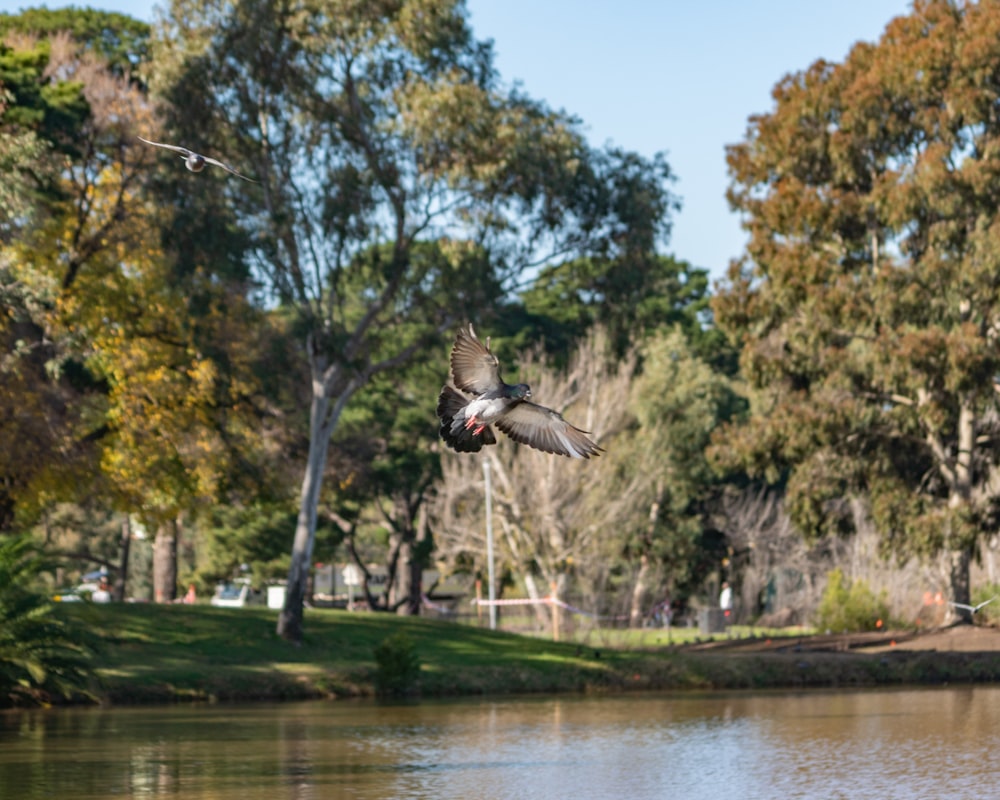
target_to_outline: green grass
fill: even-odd
[[[277,612],[264,609],[226,609],[207,606],[107,605],[73,605],[60,606],[60,613],[89,627],[102,644],[96,667],[103,695],[120,702],[192,697],[227,699],[372,694],[375,669],[374,648],[392,634],[403,630],[413,641],[421,664],[420,687],[424,694],[575,690],[606,683],[613,671],[589,648],[424,619],[328,610],[306,610],[305,638],[301,646],[290,645],[275,634]]]
[[[814,633],[814,629],[802,627],[779,629],[767,629],[741,625],[733,625],[724,633],[702,634],[698,628],[676,627],[668,630],[664,628],[589,628],[580,627],[566,635],[569,640],[590,646],[638,650],[696,643],[712,640],[741,639],[752,637],[769,637],[773,638],[805,636]]]
[[[96,664],[96,695],[115,703],[141,703],[186,700],[265,700],[374,695],[376,673],[375,648],[389,636],[402,631],[413,642],[420,666],[418,691],[425,696],[546,692],[591,692],[642,689],[770,688],[794,686],[832,686],[958,680],[992,680],[1000,678],[998,658],[966,664],[945,654],[893,654],[892,658],[844,653],[798,655],[773,653],[739,654],[689,652],[650,637],[666,637],[663,631],[604,632],[622,635],[598,641],[595,633],[583,641],[559,642],[422,618],[311,609],[305,613],[305,639],[301,646],[290,645],[275,634],[277,612],[265,609],[227,609],[204,606],[125,604],[59,606],[58,614],[88,627],[100,643]]]

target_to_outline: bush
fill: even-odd
[[[77,694],[87,695],[91,674],[89,661],[92,651],[85,633],[62,622],[52,615],[53,605],[45,596],[31,589],[47,566],[28,539],[23,536],[0,537],[0,705],[27,702],[47,702],[55,693],[67,698]]]
[[[375,683],[376,691],[382,695],[400,695],[411,694],[416,691],[420,668],[420,664],[413,640],[404,633],[396,633],[383,640],[374,650],[376,665]]]
[[[862,580],[848,582],[839,567],[827,573],[828,582],[817,612],[817,627],[821,630],[827,630],[835,632],[848,631],[852,632],[876,630],[888,620],[889,611],[884,592],[878,596],[873,593],[866,581]]]
[[[972,592],[971,604],[975,606],[986,602],[974,616],[974,621],[985,624],[995,624],[1000,622],[1000,584],[987,584],[979,587]]]

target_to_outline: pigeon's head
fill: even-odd
[[[529,385],[521,383],[510,387],[509,396],[513,399],[523,400],[531,397],[531,391]]]

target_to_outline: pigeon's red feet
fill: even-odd
[[[464,426],[466,430],[472,430],[474,436],[478,436],[486,428],[486,423],[480,423],[474,415],[467,420]]]

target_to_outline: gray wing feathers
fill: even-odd
[[[499,361],[477,337],[471,324],[467,329],[459,329],[451,356],[451,366],[455,384],[459,389],[477,395],[500,388],[502,384],[499,371]]]
[[[581,430],[567,422],[560,414],[546,407],[525,401],[514,406],[500,419],[493,424],[515,441],[543,451],[575,458],[587,458],[598,455],[602,450]]]
[[[192,151],[184,147],[150,141],[138,135],[139,140],[147,144],[172,150],[180,153],[185,156],[192,155]]]
[[[205,162],[222,168],[232,174],[244,180],[251,182],[258,182],[253,179],[246,177],[228,165],[213,158],[202,156]]]

